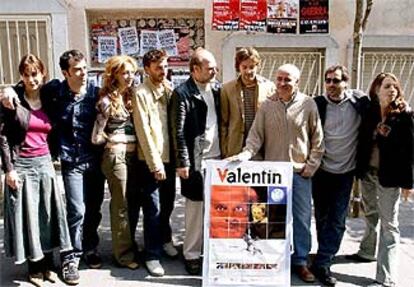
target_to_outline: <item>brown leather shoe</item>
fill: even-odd
[[[293,270],[298,276],[301,280],[307,283],[311,283],[315,282],[315,277],[311,271],[309,270],[307,266],[295,266],[294,265]]]

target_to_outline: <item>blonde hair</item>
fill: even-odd
[[[127,64],[132,65],[135,73],[138,68],[135,59],[129,56],[123,55],[118,56],[114,56],[108,59],[105,66],[105,70],[103,78],[103,86],[100,91],[100,100],[106,96],[110,99],[109,115],[114,117],[125,116],[125,108],[128,112],[132,112],[132,108],[131,99],[133,91],[133,87],[130,87],[125,91],[121,95],[119,89],[119,83],[116,77],[119,74],[123,73],[125,69]]]

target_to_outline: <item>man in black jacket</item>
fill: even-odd
[[[339,249],[345,229],[345,221],[354,177],[358,164],[366,160],[366,156],[360,154],[359,145],[364,141],[361,127],[369,102],[369,98],[360,91],[348,89],[348,83],[349,77],[347,69],[343,66],[337,65],[328,68],[325,73],[325,82],[326,94],[315,98],[323,126],[325,145],[325,152],[319,169],[315,174],[312,181],[312,189],[314,202],[318,244],[318,250],[312,268],[314,274],[324,285],[333,286],[337,283],[330,271],[330,266],[335,255]]]
[[[191,75],[189,79],[174,90],[171,100],[171,123],[173,132],[172,137],[175,156],[176,170],[181,180],[181,194],[186,197],[185,214],[185,226],[186,230],[183,247],[183,253],[187,272],[194,275],[201,273],[201,263],[200,259],[202,246],[203,230],[203,182],[206,159],[219,159],[221,154],[219,144],[219,129],[220,109],[219,104],[220,86],[215,80],[217,68],[214,56],[207,50],[200,48],[194,52],[189,64]]]

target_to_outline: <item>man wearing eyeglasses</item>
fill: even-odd
[[[326,286],[335,286],[337,279],[331,275],[330,269],[333,259],[339,248],[345,229],[345,221],[354,177],[357,166],[357,159],[363,158],[357,151],[361,136],[360,129],[369,101],[368,97],[361,91],[348,89],[349,74],[345,66],[338,65],[327,68],[325,75],[326,94],[315,98],[323,126],[325,146],[325,150],[320,167],[312,180],[312,190],[314,202],[318,244],[318,250],[311,269],[315,276]]]
[[[316,105],[312,98],[298,91],[299,85],[300,71],[294,64],[284,64],[277,69],[276,76],[276,93],[264,101],[257,112],[251,129],[246,140],[246,145],[241,153],[231,157],[227,160],[248,160],[263,148],[264,160],[271,161],[287,161],[293,164],[292,206],[293,220],[293,242],[294,250],[291,261],[293,271],[305,282],[315,282],[315,277],[307,268],[308,255],[311,249],[311,233],[310,229],[312,208],[311,203],[312,194],[311,187],[311,178],[319,166],[324,151],[322,126]]]

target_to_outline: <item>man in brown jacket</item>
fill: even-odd
[[[251,47],[246,48],[241,48],[236,52],[235,59],[235,66],[236,70],[239,75],[236,79],[230,81],[224,84],[221,93],[221,124],[220,128],[221,136],[220,144],[222,153],[225,158],[239,153],[244,145],[246,138],[254,119],[256,113],[261,103],[275,92],[275,87],[274,83],[256,74],[262,60],[261,59],[257,50]]]

